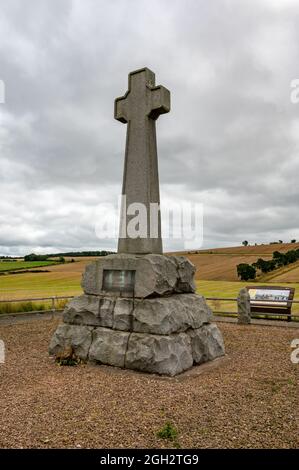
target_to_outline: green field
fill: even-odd
[[[57,279],[53,275],[48,277],[47,273],[26,273],[21,275],[0,276],[0,299],[27,298],[45,297],[69,295],[79,295],[82,291],[80,284],[80,278],[70,279],[57,276]]]
[[[56,264],[58,264],[54,261],[16,261],[12,262],[2,261],[0,263],[0,272],[14,271],[18,270],[35,268],[48,266]]]

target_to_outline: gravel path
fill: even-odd
[[[47,355],[48,342],[59,320],[55,318],[19,324],[0,325],[0,338],[6,342],[6,364],[0,364],[0,447],[111,447],[172,447],[173,443],[156,437],[156,432],[169,420],[179,431],[177,446],[195,448],[236,448],[240,447],[285,448],[298,448],[298,378],[299,366],[290,362],[290,341],[299,336],[299,331],[284,328],[252,326],[248,327],[225,323],[218,323],[224,335],[228,358],[216,367],[206,369],[200,374],[186,374],[177,378],[169,379],[101,366],[83,365],[75,367],[59,367]]]

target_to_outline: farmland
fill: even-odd
[[[265,245],[243,246],[196,251],[197,252],[188,252],[172,253],[175,255],[186,255],[196,267],[196,280],[200,279],[217,281],[238,281],[236,266],[241,263],[253,264],[259,258],[266,260],[271,260],[273,251],[279,251],[284,253],[290,250],[299,248],[299,243],[289,244],[273,244]],[[299,282],[299,276],[295,277],[298,271],[289,280],[287,274],[281,282]],[[294,266],[290,265],[286,267],[286,271],[291,271]],[[276,273],[271,271],[271,279],[275,279]],[[263,279],[258,279],[258,281],[263,281]]]
[[[277,244],[273,245],[265,245],[208,250],[189,253],[172,253],[186,255],[196,267],[197,292],[207,297],[236,297],[241,288],[248,284],[238,280],[236,273],[236,265],[240,263],[252,263],[260,257],[270,260],[273,251],[278,250],[283,252],[298,248],[299,244]],[[57,264],[53,265],[49,262],[30,262],[30,266],[21,261],[15,262],[0,262],[0,268],[7,270],[7,265],[17,265],[27,269],[39,266],[46,266],[48,272],[25,273],[21,275],[15,274],[0,276],[0,299],[28,298],[71,295],[77,295],[83,292],[80,285],[82,274],[87,264],[91,263],[95,258],[76,258],[74,263]],[[291,286],[296,288],[295,298],[299,301],[299,263],[293,265],[285,266],[258,279],[257,283],[271,285]],[[213,310],[225,309],[229,311],[234,311],[236,307],[235,302],[226,302],[210,301]],[[299,313],[299,306],[294,306],[293,311]]]
[[[36,268],[49,266],[57,264],[56,261],[52,261],[48,260],[50,261],[0,261],[0,272],[16,271],[19,270]]]
[[[92,261],[92,259],[81,259],[73,263],[69,263],[58,265],[54,265],[48,270],[51,272],[37,273],[28,273],[3,276],[0,277],[0,299],[28,298],[41,297],[71,295],[75,295],[81,292],[80,282],[82,274],[86,265]]]

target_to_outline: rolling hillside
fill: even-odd
[[[283,252],[293,249],[299,248],[299,243],[293,244],[265,245],[204,250],[195,252],[189,252],[171,253],[175,255],[186,255],[197,268],[196,277],[201,293],[208,294],[211,287],[221,295],[225,283],[235,283],[237,289],[237,281],[236,266],[240,263],[252,263],[260,257],[264,259],[271,259],[273,251],[278,250]],[[75,262],[46,267],[47,272],[17,274],[0,276],[0,299],[17,298],[26,298],[46,296],[78,295],[81,291],[81,277],[86,265],[92,262],[94,258],[76,258]],[[293,264],[263,276],[258,282],[268,283],[272,285],[286,283],[299,283],[299,262]]]
[[[245,247],[243,246],[213,249],[188,252],[173,253],[187,256],[197,268],[196,275],[196,280],[231,281],[238,281],[236,266],[241,263],[246,263],[251,264],[259,258],[267,260],[271,259],[273,251],[278,251],[285,252],[290,250],[299,248],[299,243],[278,244],[249,246]],[[294,270],[294,265],[285,266],[283,274],[279,269],[278,275],[282,276],[280,282],[299,282],[299,268]],[[271,272],[271,281],[276,278],[276,272]]]

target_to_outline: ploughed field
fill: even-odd
[[[290,362],[290,342],[298,336],[298,329],[256,326],[249,327],[226,323],[218,324],[224,336],[227,357],[217,365],[195,369],[195,373],[183,375],[171,379],[103,366],[81,365],[73,367],[57,365],[48,355],[47,350],[50,338],[59,320],[47,319],[7,325],[0,324],[0,337],[6,344],[6,362],[0,365],[0,447],[12,448],[16,447],[33,448],[57,447],[62,448],[94,447],[117,448],[121,447],[154,448],[171,447],[210,448],[295,448],[299,446],[298,437],[298,366]],[[168,422],[177,429],[178,436],[175,442],[157,437],[157,432]]]

